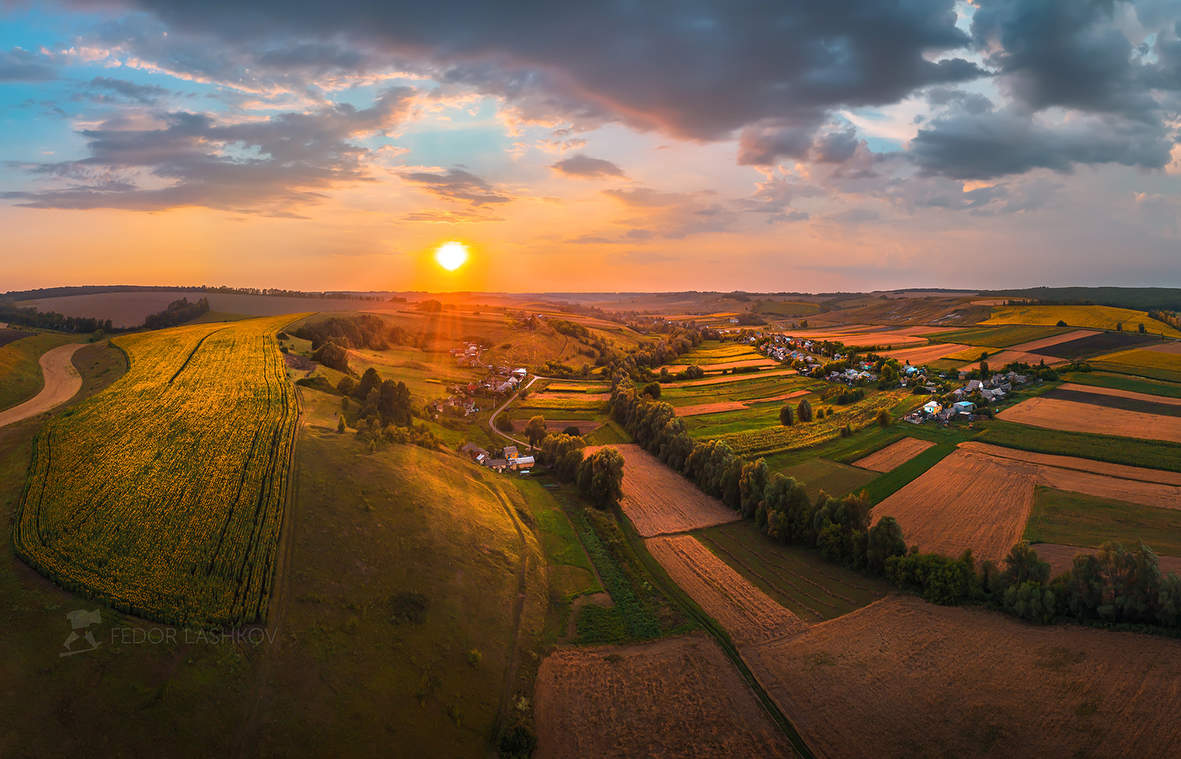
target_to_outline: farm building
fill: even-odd
[[[970,401],[959,401],[953,404],[953,408],[955,412],[963,414],[971,414],[975,412],[975,404]]]
[[[930,401],[923,406],[923,411],[930,415],[938,414],[942,409],[942,405],[935,401]]]
[[[507,465],[510,470],[517,471],[523,471],[530,470],[535,464],[535,460],[533,456],[521,456],[507,459]]]

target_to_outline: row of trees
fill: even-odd
[[[550,466],[558,480],[575,483],[580,492],[600,508],[607,508],[617,503],[622,496],[622,484],[624,460],[619,452],[611,448],[603,448],[588,456],[584,456],[583,448],[586,444],[581,437],[559,433],[547,435],[542,441],[538,453],[540,461]]]
[[[86,317],[66,316],[56,312],[43,312],[33,308],[20,307],[10,302],[0,300],[0,322],[5,322],[11,325],[18,325],[74,333],[84,333],[100,331],[113,332],[112,321]]]
[[[381,317],[370,314],[360,314],[346,317],[334,316],[303,324],[292,332],[298,337],[311,341],[313,350],[317,350],[331,341],[343,348],[365,348],[375,350],[386,350],[393,344],[407,345],[414,342],[412,336],[401,327],[391,327]]]
[[[411,425],[412,415],[412,395],[404,382],[387,379],[383,380],[375,369],[369,367],[358,382],[351,377],[343,377],[337,385],[337,390],[341,395],[358,400],[360,405],[357,415],[358,419],[365,420],[374,417],[382,426],[389,425],[407,427]]]
[[[160,329],[179,325],[197,318],[206,314],[210,311],[210,306],[207,298],[203,297],[191,303],[187,298],[182,298],[171,302],[164,310],[148,315],[145,319],[144,328],[149,330]]]

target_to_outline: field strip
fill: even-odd
[[[1031,365],[1037,365],[1044,361],[1047,366],[1054,366],[1068,363],[1065,359],[1052,357],[1009,348],[990,356],[987,360],[991,367],[999,368],[1015,362],[1021,362]],[[959,367],[959,371],[970,371],[979,368],[979,360]]]
[[[34,397],[18,405],[0,412],[0,428],[48,411],[74,397],[82,387],[82,378],[71,362],[75,352],[85,345],[81,343],[72,343],[52,348],[40,356],[39,363],[44,381],[43,389]]]
[[[932,442],[910,437],[905,437],[879,450],[853,462],[854,466],[880,472],[888,472],[903,464],[934,445],[936,445]]]
[[[665,569],[669,575],[707,613],[726,629],[737,645],[742,646],[784,637],[808,628],[801,619],[760,590],[704,546],[694,536],[681,535],[645,540],[649,551]]]
[[[1033,397],[1000,412],[998,418],[1008,421],[1051,429],[1128,437],[1149,440],[1163,440],[1181,443],[1181,417],[1164,416],[1054,398]]]
[[[1181,341],[1175,340],[1171,340],[1173,341],[1152,344],[1143,346],[1142,349],[1144,350],[1169,354],[1181,354]]]
[[[714,363],[684,364],[678,364],[668,365],[661,368],[667,368],[670,373],[675,373],[683,371],[693,364],[705,371],[718,371],[728,369],[754,367],[767,367],[780,365],[777,360],[766,358],[753,358],[740,360]]]
[[[1181,473],[1142,467],[1137,467],[1069,456],[1039,453],[974,441],[967,441],[959,444],[959,448],[981,452],[996,457],[1057,468],[1098,474],[1118,478],[1178,486],[1181,486]]]
[[[587,456],[603,447],[615,447],[625,458],[621,508],[643,538],[683,532],[738,520],[740,515],[723,505],[721,501],[704,493],[688,480],[667,467],[658,459],[636,444],[613,444],[609,446],[589,446],[583,449]]]
[[[748,409],[754,404],[765,403],[789,399],[809,394],[813,392],[804,388],[767,397],[742,401],[720,401],[711,403],[687,405],[673,408],[676,416],[683,417]]]
[[[1181,406],[1181,398],[1175,398],[1138,392],[1105,387],[1101,386],[1086,385],[1067,382],[1055,389],[1075,391],[1092,394],[1112,396],[1163,404]]]
[[[785,376],[798,374],[795,369],[775,369],[770,371],[764,371],[717,376],[694,380],[685,380],[660,384],[664,388],[678,388],[722,384],[759,378]]]
[[[1079,329],[1061,334],[1009,346],[1009,350],[1020,352],[1033,353],[1045,348],[1050,347],[1099,334],[1096,330]]]
[[[1094,554],[1099,552],[1093,548],[1053,543],[1038,543],[1031,545],[1040,559],[1050,564],[1052,577],[1072,569],[1074,556],[1081,554]],[[1159,568],[1162,574],[1174,573],[1181,574],[1181,557],[1158,556]]]
[[[965,349],[970,346],[954,343],[937,343],[930,345],[883,351],[883,355],[894,358],[899,361],[904,361],[917,365],[936,360]]]

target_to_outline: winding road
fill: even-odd
[[[495,427],[494,423],[498,415],[515,400],[519,396],[521,391],[529,388],[539,379],[546,379],[546,378],[534,375],[530,381],[511,395],[507,400],[494,411],[493,411],[488,420],[488,426],[495,434],[507,439],[520,446],[526,448],[530,447],[529,443],[507,434]]]
[[[50,410],[74,397],[82,387],[82,377],[72,363],[73,354],[85,345],[84,343],[73,343],[56,347],[46,352],[40,357],[39,362],[44,380],[44,386],[36,396],[18,405],[0,412],[0,428],[40,414]]]

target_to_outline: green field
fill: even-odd
[[[70,335],[58,333],[40,333],[21,338],[0,347],[0,411],[19,404],[35,396],[43,386],[43,379],[39,364],[40,355],[52,348],[72,342],[81,342],[84,338],[77,335]]]
[[[661,399],[675,406],[693,405],[725,401],[750,401],[777,395],[806,387],[821,387],[821,383],[794,375],[764,376],[755,373],[747,375],[737,375],[733,381],[708,385],[673,387],[662,388]]]
[[[1110,374],[1102,372],[1073,372],[1063,378],[1067,381],[1079,384],[1111,388],[1181,399],[1181,384],[1116,374]]]
[[[852,492],[859,491],[877,477],[877,473],[827,459],[816,457],[787,467],[783,472],[803,483],[811,499],[815,499],[821,490],[833,497],[840,497]]]
[[[672,361],[673,364],[699,365],[704,369],[708,370],[711,364],[716,364],[755,359],[765,359],[766,357],[756,351],[748,344],[711,341],[705,341],[689,352]]]
[[[1137,375],[1166,382],[1181,383],[1181,355],[1143,349],[1132,349],[1104,355],[1089,361],[1092,367],[1127,374]]]
[[[1164,323],[1148,317],[1145,311],[1096,305],[1082,306],[1050,305],[1020,305],[998,307],[994,309],[989,319],[981,323],[985,326],[1000,325],[1056,325],[1060,320],[1073,328],[1092,328],[1115,331],[1121,324],[1125,330],[1134,330],[1142,322],[1149,333],[1181,338],[1181,332]]]
[[[890,471],[880,474],[867,484],[865,489],[871,503],[877,504],[921,475],[955,450],[957,443],[950,441],[941,441]]]
[[[104,392],[58,416],[39,437],[13,541],[22,558],[57,582],[137,615],[163,621],[200,624],[240,624],[265,618],[288,487],[288,472],[298,408],[273,334],[291,317],[274,317],[218,325],[200,325],[129,335],[114,340],[130,356],[130,370]]]
[[[1181,471],[1181,444],[1085,433],[1052,430],[993,419],[989,421],[976,439],[984,442],[1037,452],[1073,456],[1134,466]]]
[[[866,576],[827,561],[817,551],[797,546],[784,546],[763,535],[752,521],[745,520],[694,532],[699,540],[728,564],[774,599],[809,623],[816,623],[848,613],[886,595],[891,587],[883,580]]]
[[[1161,556],[1181,556],[1181,511],[1105,499],[1083,494],[1038,487],[1033,510],[1026,527],[1024,538],[1032,543],[1056,543],[1096,549],[1107,541],[1118,541],[1128,548],[1144,542]]]
[[[1017,324],[985,327],[973,327],[926,335],[933,342],[955,343],[994,350],[1070,332],[1074,327],[1034,326]]]

